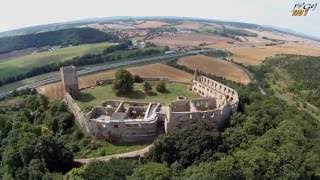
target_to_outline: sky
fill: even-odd
[[[193,17],[207,18],[219,20],[223,20],[244,22],[275,26],[289,29],[315,36],[320,37],[320,0],[0,0],[0,31],[4,31],[28,26],[76,20],[99,17],[122,16],[170,16]],[[317,7],[314,11],[310,11],[308,15],[303,17],[291,16],[291,11],[296,3],[305,3],[318,3]]]

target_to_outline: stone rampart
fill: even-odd
[[[66,93],[64,99],[70,110],[74,115],[77,122],[84,132],[95,137],[115,141],[131,142],[151,140],[155,138],[159,132],[159,125],[162,125],[166,133],[182,127],[186,121],[206,121],[214,123],[219,128],[223,128],[227,120],[232,113],[236,112],[238,104],[238,93],[229,87],[203,76],[196,76],[192,81],[192,91],[203,97],[195,100],[180,100],[173,102],[168,106],[161,107],[160,103],[138,102],[132,101],[125,102],[117,100],[109,100],[102,103],[101,106],[94,107],[89,113],[84,114],[69,93]],[[144,80],[152,81],[153,80],[162,80],[165,78],[144,78]],[[113,80],[104,80],[96,83],[99,84],[109,83]]]

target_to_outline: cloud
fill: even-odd
[[[297,0],[258,0],[191,0],[136,0],[85,0],[81,1],[77,0],[30,0],[26,1],[18,0],[1,0],[0,7],[0,31],[27,26],[80,19],[85,18],[113,16],[175,16],[202,17],[226,20],[250,22],[254,23],[272,25],[288,28],[302,32],[320,36],[320,25],[316,26],[320,18],[320,7],[314,12],[310,13],[309,17],[291,17],[290,12]],[[318,2],[314,0],[307,2]]]

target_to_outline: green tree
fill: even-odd
[[[65,180],[82,180],[84,179],[85,167],[86,166],[83,166],[79,168],[74,168],[67,173],[64,177]]]
[[[131,73],[128,71],[124,69],[121,69],[116,72],[115,79],[113,84],[113,88],[116,92],[118,94],[122,94],[130,92],[133,90],[134,81]]]
[[[128,180],[152,180],[169,180],[171,176],[170,170],[171,169],[162,164],[150,162],[141,166],[134,170],[134,172],[130,177],[129,175]]]
[[[76,134],[73,121],[73,117],[63,102],[59,102],[49,103],[46,97],[34,94],[34,92],[25,92],[17,97],[11,97],[10,99],[14,98],[21,104],[19,108],[12,108],[8,105],[8,109],[0,114],[0,179],[53,179],[56,177],[62,177],[62,173],[67,172],[73,165],[73,156],[67,147],[72,147],[68,144],[78,144],[83,137],[77,135],[78,139],[73,137],[73,132]],[[76,147],[74,151],[77,152]]]
[[[142,83],[143,81],[143,80],[139,75],[135,75],[134,78],[134,82],[137,83]]]
[[[129,160],[121,160],[113,159],[107,162],[103,161],[94,161],[85,166],[83,174],[83,178],[87,180],[98,180],[96,179],[103,180],[117,180],[126,179],[126,176],[131,175],[135,166],[134,162]]]
[[[29,179],[41,179],[48,170],[47,171],[46,166],[41,160],[37,159],[32,159],[34,160],[31,160],[28,166],[27,171],[28,169]]]
[[[144,82],[143,86],[144,92],[148,93],[149,92],[153,89],[152,88],[151,84],[147,81],[145,82]]]
[[[195,164],[197,164],[203,161],[216,160],[220,155],[218,152],[222,150],[223,148],[222,142],[220,134],[217,130],[212,124],[201,121],[197,121],[197,124],[190,121],[186,121],[182,128],[164,136],[155,142],[153,147],[147,156],[147,158],[157,162],[162,162],[170,165],[174,163],[177,166],[181,165],[182,167],[186,167]]]
[[[162,80],[160,81],[156,84],[156,89],[157,91],[162,93],[167,92],[166,83],[166,82]]]
[[[67,149],[64,147],[62,143],[57,141],[57,139],[51,136],[40,136],[38,139],[37,143],[35,144],[34,149],[35,157],[36,157],[42,160],[50,171],[57,171],[59,172],[68,170],[72,167],[73,163],[73,156],[71,152]]]

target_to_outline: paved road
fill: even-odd
[[[207,52],[213,51],[213,49],[207,49],[203,50],[196,50],[178,53],[176,54],[170,54],[151,57],[139,59],[135,59],[109,64],[96,66],[96,67],[87,68],[79,71],[76,72],[79,76],[93,73],[113,68],[123,66],[136,64],[155,61],[163,60],[171,58],[176,58],[178,57]],[[48,84],[61,81],[61,77],[59,75],[54,77],[53,77],[42,80],[17,88],[17,90],[32,89]],[[9,95],[14,91],[12,89],[11,91],[0,93],[0,99],[5,97]]]
[[[140,150],[128,152],[127,153],[123,153],[112,155],[99,157],[93,158],[75,159],[74,161],[78,163],[85,164],[91,162],[89,161],[97,160],[104,161],[108,161],[112,159],[132,159],[142,157],[146,156],[145,155],[150,149],[153,145],[152,144]]]

